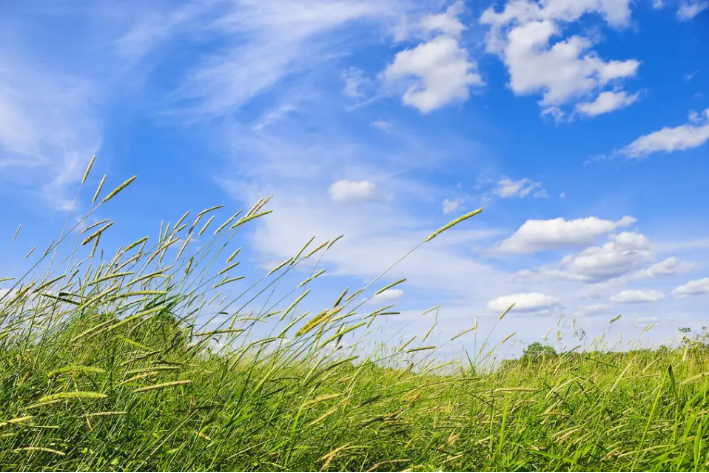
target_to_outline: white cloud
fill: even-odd
[[[675,275],[691,271],[695,269],[696,265],[693,263],[679,260],[677,257],[670,257],[658,263],[651,265],[649,268],[639,271],[631,276],[635,279],[645,279]]]
[[[565,115],[561,106],[569,102],[596,94],[607,85],[635,75],[640,63],[635,60],[619,60],[604,61],[590,48],[594,45],[590,39],[576,35],[556,41],[552,40],[563,35],[563,24],[578,21],[585,13],[601,14],[607,22],[614,27],[627,26],[630,20],[629,0],[608,1],[598,0],[551,0],[543,2],[535,2],[527,0],[509,0],[502,11],[498,13],[492,7],[486,10],[481,17],[480,22],[491,26],[487,38],[487,51],[500,56],[507,66],[510,76],[510,87],[516,95],[544,94],[540,103],[545,114],[551,114],[559,120]],[[594,110],[602,108],[600,104],[590,108]],[[601,102],[608,101],[607,95]]]
[[[418,109],[424,114],[444,106],[454,101],[466,101],[469,97],[469,87],[475,85],[482,85],[482,80],[475,70],[475,64],[468,61],[467,52],[460,47],[456,39],[444,36],[440,36],[411,50],[405,50],[397,53],[393,63],[387,67],[384,73],[385,80],[392,82],[401,80],[412,76],[417,77],[420,81],[408,87],[403,97],[403,103]]]
[[[611,112],[628,106],[634,103],[639,97],[638,93],[631,95],[624,91],[616,92],[607,91],[599,94],[593,102],[586,102],[577,104],[576,108],[577,112],[587,116],[595,116]]]
[[[679,274],[696,269],[694,264],[671,257],[642,269],[638,269],[654,261],[650,243],[644,235],[631,232],[625,232],[615,235],[611,235],[606,243],[601,246],[589,247],[578,253],[567,255],[558,263],[544,266],[531,270],[522,270],[517,272],[515,279],[519,281],[527,281],[537,279],[558,279],[588,283],[598,283],[612,280],[616,282],[648,279]]]
[[[518,272],[516,276],[518,280],[526,280],[535,276],[544,279],[559,279],[591,283],[596,283],[613,279],[628,275],[639,267],[653,260],[648,241],[644,236],[636,233],[624,232],[618,235],[610,236],[609,241],[602,246],[587,248],[578,253],[565,256],[558,264],[543,266],[535,270],[523,270]],[[636,279],[641,279],[649,276],[639,276],[640,270]]]
[[[357,181],[341,180],[332,184],[329,189],[330,195],[333,201],[351,203],[363,202],[373,199],[376,191],[376,186],[373,182],[365,180],[363,181]]]
[[[505,8],[501,13],[497,13],[491,8],[484,12],[481,22],[492,25],[499,29],[510,23],[526,24],[532,21],[543,20],[551,20],[565,22],[572,22],[577,20],[586,13],[596,13],[602,15],[609,24],[615,27],[628,26],[631,16],[629,0],[619,0],[615,1],[601,0],[548,0],[542,3],[538,3],[524,0],[512,0],[507,3]]]
[[[342,93],[349,98],[355,99],[363,97],[365,94],[362,89],[369,81],[364,75],[363,71],[357,68],[352,67],[342,72],[342,80],[346,83]]]
[[[510,253],[533,253],[537,251],[573,246],[589,245],[593,243],[598,236],[611,232],[621,227],[627,227],[635,222],[634,218],[626,216],[617,221],[602,220],[595,217],[571,220],[560,218],[549,220],[528,220],[509,238],[498,244],[498,249],[503,252]]]
[[[677,11],[677,18],[681,21],[687,21],[692,19],[700,13],[708,8],[709,8],[709,1],[703,0],[682,0],[679,7]]]
[[[695,71],[685,76],[685,80],[686,82],[690,82],[698,73],[699,75],[699,71]]]
[[[393,129],[393,124],[390,122],[383,120],[377,120],[371,123],[373,124],[371,125],[378,129],[387,134],[391,133],[392,127]]]
[[[653,9],[660,9],[664,7],[664,3],[663,0],[653,0],[653,6],[652,4]]]
[[[640,158],[658,152],[665,152],[670,153],[676,151],[681,151],[699,147],[709,140],[709,109],[705,110],[703,119],[705,123],[700,125],[694,125],[686,124],[672,128],[666,127],[660,130],[641,137],[637,139],[619,152],[630,158]],[[693,121],[700,121],[696,119]]]
[[[577,254],[565,256],[560,263],[561,269],[554,269],[544,270],[540,273],[568,279],[586,282],[599,282],[619,277],[627,274],[653,259],[648,240],[643,235],[629,232],[624,232],[618,235],[612,235],[607,243],[599,247],[590,247]]]
[[[424,16],[421,20],[420,25],[423,30],[427,32],[440,32],[455,37],[459,37],[466,28],[456,17],[464,11],[464,4],[462,0],[458,0],[449,6],[445,13],[437,14],[429,14]]]
[[[456,17],[463,3],[456,2],[443,14],[425,16],[420,24],[423,32],[438,33],[435,37],[411,49],[407,49],[396,54],[393,62],[387,66],[383,73],[384,80],[391,84],[415,80],[407,88],[403,96],[403,103],[416,108],[425,114],[455,101],[464,101],[469,99],[469,87],[483,85],[483,81],[477,71],[477,64],[469,59],[467,51],[460,45],[459,36],[465,28]]]
[[[524,198],[534,191],[533,197],[540,198],[547,197],[546,192],[539,182],[534,182],[524,177],[523,179],[516,181],[509,179],[503,179],[498,182],[497,187],[492,191],[501,198],[511,198],[515,197]]]
[[[457,210],[461,207],[463,203],[462,199],[444,199],[442,206],[444,215],[449,215]]]
[[[709,278],[704,278],[702,279],[689,281],[688,283],[678,286],[672,293],[674,296],[682,298],[691,296],[709,294]]]
[[[289,104],[285,104],[268,113],[257,123],[251,128],[257,132],[278,122],[297,109]]]
[[[180,7],[169,9],[156,8],[148,3],[144,4],[123,5],[127,9],[122,12],[130,23],[129,28],[120,38],[111,41],[116,54],[120,59],[120,66],[125,73],[131,70],[141,62],[161,47],[166,46],[175,35],[194,26],[197,19],[209,11],[210,5],[205,2],[195,2],[191,4],[184,3]]]
[[[306,113],[297,120],[289,120],[288,127],[272,127],[265,133],[255,133],[249,129],[231,128],[227,134],[239,148],[229,169],[219,174],[223,176],[245,176],[237,181],[219,180],[224,189],[247,209],[260,196],[274,195],[268,206],[274,213],[254,223],[252,244],[258,262],[282,261],[293,256],[308,239],[315,235],[318,241],[331,240],[344,233],[344,238],[324,253],[320,265],[331,277],[320,284],[334,285],[338,293],[348,285],[353,293],[387,269],[409,250],[419,245],[431,232],[451,219],[438,214],[434,216],[426,212],[439,189],[417,179],[410,173],[401,173],[404,164],[424,163],[433,156],[461,156],[457,149],[434,135],[413,134],[403,123],[396,128],[397,139],[369,142],[354,134],[343,135],[339,115],[326,122],[311,122]],[[423,245],[385,275],[387,280],[407,278],[406,297],[414,290],[417,297],[406,306],[415,305],[418,312],[440,303],[447,307],[464,305],[455,314],[466,314],[467,319],[448,320],[446,331],[456,332],[469,322],[469,313],[485,309],[491,294],[508,294],[524,291],[510,287],[507,274],[477,257],[469,248],[502,236],[499,230],[492,231],[480,222],[469,221]],[[376,184],[374,199],[363,205],[345,205],[322,195],[329,185],[342,178],[357,182],[367,180]],[[316,291],[312,304],[332,304],[331,295]],[[444,197],[457,198],[458,193],[450,193],[432,203],[440,206]],[[257,163],[256,169],[244,162],[245,154]],[[331,100],[326,94],[313,108]],[[289,167],[294,167],[299,177],[293,178]],[[485,281],[485,285],[471,284],[471,280]],[[385,329],[389,333],[397,330],[389,324]],[[267,162],[270,170],[263,171]]]
[[[389,289],[379,294],[374,296],[367,302],[370,304],[389,304],[393,303],[399,299],[404,295],[404,291],[401,289]]]
[[[200,34],[218,34],[224,45],[198,64],[183,82],[177,94],[188,103],[191,112],[206,116],[225,115],[279,83],[283,79],[297,73],[308,72],[339,55],[332,53],[333,35],[342,34],[353,22],[364,21],[382,23],[401,14],[401,5],[397,3],[366,0],[240,0],[233,2],[212,2],[212,21],[206,22]],[[354,85],[345,92],[357,95],[361,92]]]
[[[343,212],[341,206],[323,199],[308,187],[293,189],[292,185],[273,193],[273,188],[247,189],[240,185],[225,187],[230,192],[234,192],[241,200],[245,191],[249,192],[249,201],[254,201],[257,196],[275,194],[268,207],[275,211],[256,225],[253,241],[254,249],[260,253],[264,261],[281,261],[293,256],[308,239],[317,234],[318,241],[332,239],[344,233],[345,237],[323,255],[322,264],[332,277],[353,277],[355,285],[364,284],[388,268],[410,249],[418,245],[435,227],[400,208],[375,201],[370,205],[352,207]],[[461,246],[490,236],[487,232],[466,232],[462,227],[460,232],[451,232],[422,246],[386,274],[391,279],[407,278],[407,284],[417,289],[417,297],[433,294],[433,305],[444,302],[449,298],[464,299],[475,307],[483,307],[488,300],[491,288],[507,287],[506,275],[490,265],[480,262],[468,252],[460,252]],[[470,280],[485,280],[485,285],[470,284]],[[396,182],[388,181],[389,187],[394,187]]]
[[[71,207],[73,196],[69,196],[69,187],[81,179],[86,166],[93,155],[99,150],[102,139],[102,121],[99,117],[97,103],[98,95],[92,84],[80,77],[42,68],[6,54],[0,61],[0,182],[7,182],[32,189],[50,205],[61,210],[66,210]]]
[[[624,290],[611,297],[611,302],[626,303],[652,303],[662,299],[666,296],[661,291],[655,290]]]
[[[502,296],[488,302],[488,308],[495,311],[501,312],[505,310],[515,302],[514,310],[525,312],[534,312],[559,306],[561,304],[559,300],[553,297],[539,293],[534,292],[530,293],[525,293]]]

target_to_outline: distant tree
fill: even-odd
[[[688,346],[692,348],[704,350],[709,350],[709,327],[705,326],[702,326],[700,331],[696,332],[692,332],[692,329],[688,327],[679,328],[678,331],[683,334],[682,343],[684,346]]]
[[[543,345],[538,342],[534,342],[529,345],[524,349],[523,354],[521,360],[526,362],[539,360],[537,359],[541,358],[548,358],[557,356],[555,349],[551,346],[547,345]]]

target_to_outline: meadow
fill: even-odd
[[[250,210],[223,217],[218,206],[161,226],[157,238],[142,238],[119,248],[115,255],[105,256],[99,241],[115,222],[90,218],[132,186],[134,177],[105,194],[103,177],[85,216],[68,218],[66,227],[46,249],[33,249],[25,275],[0,276],[5,291],[0,292],[0,468],[4,471],[341,471],[537,470],[542,471],[703,471],[709,469],[708,420],[709,345],[692,337],[671,349],[613,352],[600,339],[560,353],[539,344],[530,345],[521,359],[492,362],[507,340],[493,346],[476,324],[449,339],[475,338],[475,351],[457,360],[437,360],[429,331],[397,345],[360,349],[376,319],[396,315],[396,308],[365,305],[373,296],[402,282],[383,285],[380,276],[362,289],[332,294],[328,305],[308,312],[311,283],[323,274],[318,260],[338,242],[308,242],[298,253],[253,281],[241,280],[239,262],[248,251],[234,248],[235,237],[256,219],[269,218],[268,199],[258,200]],[[469,224],[479,209],[450,222],[420,243],[443,237],[450,227]],[[279,284],[306,267],[306,278],[286,291]],[[238,282],[246,288],[237,294],[227,290]],[[515,315],[513,306],[498,319]],[[188,243],[199,238],[199,251]]]

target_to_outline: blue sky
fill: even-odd
[[[252,276],[293,255],[312,235],[321,240],[346,235],[322,261],[330,274],[318,284],[325,301],[346,286],[362,286],[446,221],[481,206],[485,212],[424,246],[388,274],[385,283],[407,276],[407,282],[387,295],[403,312],[381,327],[385,333],[404,337],[431,325],[416,314],[440,302],[441,340],[471,326],[475,316],[490,327],[503,307],[516,300],[517,306],[497,331],[500,339],[513,330],[524,343],[542,339],[564,314],[593,335],[605,329],[611,317],[625,315],[617,325],[625,337],[637,336],[650,322],[658,325],[642,336],[658,343],[683,326],[700,327],[709,299],[709,225],[705,204],[709,199],[709,3],[705,0],[509,0],[505,1],[369,0],[251,0],[176,2],[65,1],[3,2],[0,17],[0,205],[1,271],[13,275],[28,263],[21,257],[34,245],[46,246],[60,230],[91,155],[98,157],[87,186],[93,188],[105,173],[108,187],[138,174],[136,184],[101,215],[117,222],[104,244],[115,246],[158,231],[161,220],[177,220],[182,213],[222,204],[230,211],[251,206],[258,198],[273,194],[270,216],[255,223],[243,237],[245,266]],[[79,200],[79,209],[89,209],[91,190]],[[22,238],[9,244],[19,223],[23,223]]]

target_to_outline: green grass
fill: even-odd
[[[490,365],[500,347],[483,347],[466,360],[439,362],[424,333],[405,346],[365,348],[370,322],[394,309],[363,310],[363,302],[375,292],[376,280],[362,291],[331,295],[332,303],[304,315],[310,282],[292,290],[281,287],[305,263],[318,260],[331,244],[305,247],[288,263],[259,280],[246,283],[237,295],[223,292],[239,275],[233,239],[253,219],[266,218],[263,200],[225,226],[203,227],[218,210],[161,227],[159,241],[146,240],[104,259],[99,242],[106,221],[82,234],[86,217],[64,231],[25,276],[8,282],[14,286],[0,298],[0,470],[161,470],[178,471],[249,470],[411,470],[619,470],[652,471],[708,470],[709,450],[707,440],[709,352],[701,344],[681,350],[602,352],[599,343],[557,355],[541,349],[538,356]],[[190,231],[202,233],[199,251],[184,245]],[[321,270],[315,263],[302,279],[314,276]],[[88,213],[94,213],[109,200],[105,199]],[[464,335],[477,337],[477,328]]]

